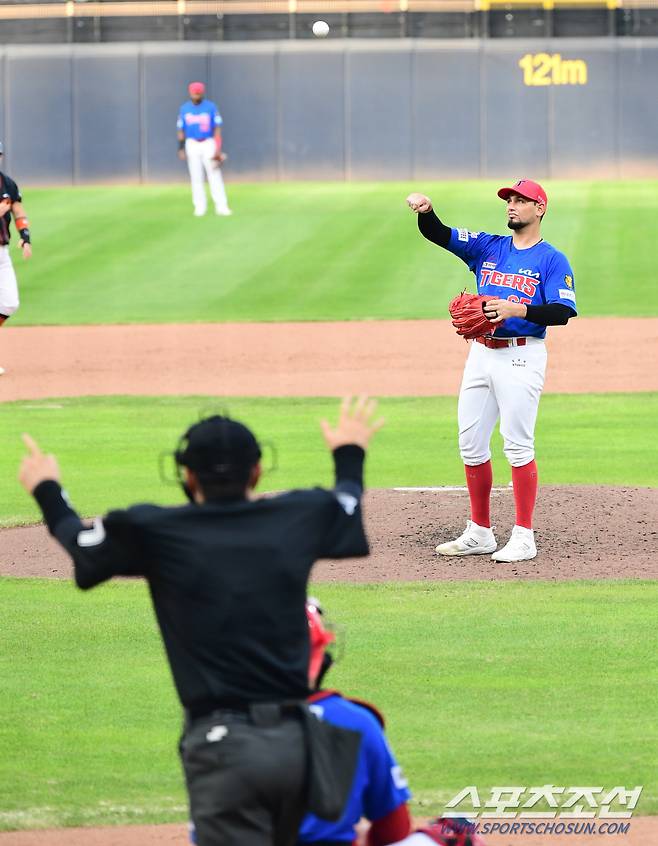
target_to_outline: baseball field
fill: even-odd
[[[84,595],[71,586],[69,565],[41,526],[33,504],[14,480],[25,430],[60,458],[67,491],[86,517],[136,501],[182,502],[180,491],[159,476],[158,461],[189,423],[210,410],[227,410],[276,448],[267,454],[263,491],[332,482],[317,422],[336,413],[336,396],[363,391],[379,396],[387,425],[375,440],[367,462],[366,518],[373,550],[369,560],[319,563],[312,586],[343,633],[341,656],[330,677],[331,685],[377,703],[387,716],[389,736],[412,787],[417,817],[440,813],[449,799],[470,784],[488,798],[494,785],[574,785],[644,787],[624,846],[658,841],[658,732],[654,711],[658,669],[658,463],[656,459],[658,316],[649,254],[658,200],[658,182],[546,183],[552,201],[543,236],[568,254],[574,268],[580,317],[549,332],[549,372],[536,430],[540,488],[537,516],[537,560],[497,565],[487,557],[438,560],[433,546],[462,530],[468,504],[456,441],[456,397],[467,347],[446,320],[446,303],[473,280],[461,262],[421,239],[403,197],[418,186],[432,196],[448,224],[501,232],[505,221],[492,182],[425,185],[375,184],[231,185],[232,218],[192,219],[187,186],[29,191],[36,254],[28,265],[15,254],[23,308],[0,333],[0,420],[7,471],[0,479],[0,593],[3,608],[0,846],[184,843],[185,797],[175,746],[181,718],[144,585],[120,581]],[[502,538],[514,522],[509,470],[495,434],[493,519]],[[512,836],[490,839],[495,846],[528,842]],[[565,838],[532,837],[535,846],[562,842]],[[574,846],[600,842],[600,838],[572,836]]]

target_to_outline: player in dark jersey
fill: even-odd
[[[435,548],[440,555],[457,556],[492,553],[495,561],[514,562],[532,559],[537,555],[533,529],[533,515],[538,485],[534,446],[534,432],[540,396],[543,388],[547,357],[544,341],[547,326],[565,324],[577,313],[574,277],[566,256],[542,239],[540,228],[549,201],[541,185],[524,178],[497,193],[507,204],[507,224],[513,235],[501,236],[448,227],[435,215],[430,197],[415,192],[406,199],[410,208],[418,214],[418,229],[427,239],[460,257],[476,277],[478,293],[492,297],[483,310],[496,327],[492,336],[477,338],[470,350],[464,372],[458,404],[459,442],[470,497],[471,517],[462,535]],[[498,550],[490,519],[490,496],[492,485],[490,439],[498,418],[506,456],[511,466],[516,518],[509,542]]]
[[[16,277],[9,251],[11,217],[13,215],[16,228],[20,237],[19,243],[24,259],[30,259],[32,252],[29,225],[22,203],[22,197],[19,189],[14,180],[4,173],[0,171],[0,327],[4,324],[8,318],[16,312],[19,306],[19,297]],[[0,142],[0,160],[3,154],[3,148]],[[0,367],[0,375],[4,374],[4,368]]]
[[[200,846],[294,844],[306,803],[307,774],[304,737],[297,713],[286,704],[303,702],[309,693],[307,672],[309,647],[305,605],[309,573],[316,559],[368,555],[360,508],[365,448],[382,421],[373,422],[375,402],[362,398],[354,403],[344,400],[336,428],[323,421],[323,434],[335,462],[336,484],[332,490],[317,488],[258,498],[250,496],[260,477],[260,446],[249,429],[236,421],[216,416],[200,421],[185,433],[174,456],[189,504],[177,507],[142,505],[110,512],[86,528],[63,494],[56,458],[43,454],[29,435],[24,438],[30,453],[21,464],[20,481],[38,502],[50,532],[71,555],[77,586],[87,590],[117,575],[146,578],[176,687],[187,718],[180,749],[190,798],[190,811]]]

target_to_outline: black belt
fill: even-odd
[[[211,707],[207,704],[186,710],[186,720],[188,725],[203,719],[212,718],[249,722],[262,727],[278,725],[284,717],[298,716],[300,712],[300,707],[306,703],[302,700],[293,700],[281,702],[266,702],[238,703],[234,702],[224,705],[219,702],[214,703]]]

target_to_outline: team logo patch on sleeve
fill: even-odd
[[[575,294],[572,290],[566,289],[559,289],[558,292],[560,299],[568,300],[575,303]]]
[[[573,288],[573,277],[570,275],[566,275],[565,274],[564,281],[568,288]]]
[[[478,232],[472,232],[464,228],[457,229],[458,236],[458,240],[467,243],[470,239],[474,239],[478,237],[480,233]]]
[[[106,534],[102,518],[96,517],[91,528],[80,531],[77,536],[77,545],[82,548],[86,548],[98,546],[105,540]]]

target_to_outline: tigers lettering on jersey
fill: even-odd
[[[480,276],[480,284],[484,285],[488,283],[510,288],[533,298],[537,288],[537,280],[525,275],[519,274],[503,273],[499,271],[483,267]]]
[[[187,128],[197,124],[202,132],[209,132],[212,124],[211,117],[209,113],[204,112],[199,114],[184,114],[184,122]]]
[[[206,99],[196,104],[189,100],[181,106],[177,122],[177,128],[184,131],[185,137],[200,141],[213,136],[214,129],[222,126],[222,119],[215,103]]]
[[[478,293],[528,305],[541,305],[549,303],[563,303],[576,312],[576,297],[573,273],[565,256],[543,240],[526,249],[515,248],[512,236],[493,235],[484,232],[476,233],[463,229],[453,229],[447,249],[462,259],[476,276]],[[508,318],[495,331],[496,337],[514,337],[525,336],[545,338],[546,328],[521,318]]]

